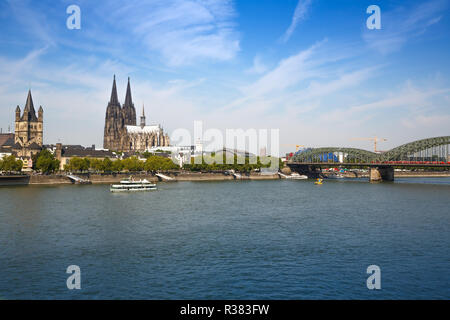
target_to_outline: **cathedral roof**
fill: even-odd
[[[35,150],[41,150],[42,148],[35,142],[31,143],[28,147],[28,149]]]
[[[1,146],[0,147],[0,153],[10,153],[12,154],[13,152],[11,148],[5,148]]]
[[[36,116],[32,98],[31,91],[32,90],[29,90],[24,110],[24,112],[21,118],[21,121],[38,121],[37,117]]]
[[[110,104],[115,105],[120,105],[119,102],[117,92],[115,77],[115,74],[114,76],[112,90],[111,94],[110,103]]]
[[[152,133],[162,131],[160,125],[148,125],[143,127],[139,126],[135,126],[127,125],[126,128],[128,133]]]
[[[130,79],[128,76],[128,81],[126,93],[125,101],[123,106],[125,107],[129,107],[133,106],[131,92],[130,83]]]
[[[84,148],[74,148],[70,147],[68,148],[64,148],[62,151],[62,156],[67,157],[99,157],[97,158],[107,157],[111,158],[115,156],[114,155],[111,151],[107,150],[95,150]]]
[[[4,134],[0,134],[0,146],[12,146],[14,143],[14,134],[12,133],[6,133]]]
[[[22,145],[18,144],[20,143],[14,143],[16,144],[12,145],[12,149],[15,150],[22,149]]]

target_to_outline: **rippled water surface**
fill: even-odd
[[[111,194],[108,185],[0,187],[0,299],[7,299],[79,299],[312,299],[369,299],[450,298],[450,178],[397,179],[395,183],[368,184],[365,180],[343,181],[327,181],[321,186],[316,186],[310,181],[247,181],[159,183],[159,191],[143,193]],[[377,292],[366,288],[366,267],[373,264],[380,266],[382,289]],[[66,267],[74,264],[81,267],[81,290],[68,290],[66,286]]]

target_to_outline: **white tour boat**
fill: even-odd
[[[300,174],[296,172],[292,172],[294,173],[291,173],[291,175],[286,176],[286,179],[300,180],[304,180],[308,179],[308,176],[304,175],[300,175]]]
[[[112,184],[110,187],[110,191],[113,192],[123,192],[144,191],[148,191],[155,190],[157,189],[156,184],[151,183],[147,180],[145,179],[136,181],[131,178],[129,179],[122,180],[121,179],[120,184]]]

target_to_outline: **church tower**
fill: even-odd
[[[114,74],[111,96],[106,111],[105,120],[104,135],[104,139],[103,148],[111,150],[119,150],[120,148],[121,132],[124,126],[124,120],[122,114],[122,110],[118,99],[116,83]]]
[[[128,81],[126,93],[125,101],[123,105],[123,109],[122,109],[124,121],[124,125],[131,125],[135,126],[136,124],[136,111],[134,105],[132,101],[131,91],[130,84],[130,79],[128,76]]]
[[[29,148],[30,146],[36,149],[42,147],[43,143],[43,109],[41,105],[38,111],[38,117],[36,117],[36,114],[31,93],[31,90],[29,90],[25,106],[23,111],[23,115],[21,116],[21,111],[18,105],[16,109],[15,124],[15,143],[19,145],[23,148]]]

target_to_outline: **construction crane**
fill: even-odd
[[[296,151],[297,153],[300,148],[304,148],[306,146],[302,145],[286,144],[281,144],[281,146],[290,147],[294,146],[296,147]]]
[[[377,143],[379,142],[383,142],[388,140],[384,138],[379,138],[376,136],[372,138],[352,138],[352,140],[368,140],[373,141],[374,145],[374,152],[377,153],[382,152],[378,150],[377,149]]]

